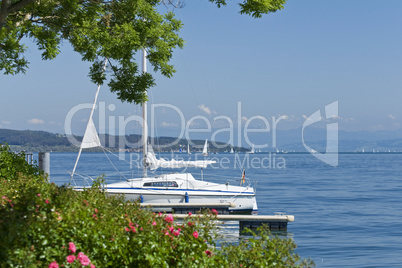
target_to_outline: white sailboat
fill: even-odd
[[[202,154],[205,156],[209,155],[208,154],[208,144],[207,139],[206,139],[203,149]]]
[[[245,177],[239,178],[240,186],[227,183],[222,184],[210,182],[204,179],[202,174],[202,180],[197,180],[189,173],[173,173],[156,176],[148,176],[147,170],[154,170],[158,168],[172,168],[197,167],[202,169],[216,162],[207,160],[201,161],[182,161],[159,159],[156,158],[151,146],[149,146],[147,141],[148,133],[147,128],[143,127],[143,154],[144,164],[143,177],[130,179],[120,182],[108,184],[105,190],[109,195],[117,195],[124,194],[127,200],[140,200],[145,203],[151,203],[155,204],[160,203],[166,204],[171,203],[190,203],[204,204],[231,203],[236,204],[228,208],[229,213],[240,213],[244,214],[257,213],[258,209],[254,189],[250,184],[246,185]],[[73,178],[81,152],[83,148],[102,147],[94,124],[92,120],[93,111],[95,107],[99,91],[98,87],[94,103],[75,166],[71,175],[71,180]],[[143,103],[143,118],[144,122],[143,126],[146,126],[147,114],[147,110],[146,103]],[[146,69],[146,51],[144,51],[143,69],[144,73]],[[84,189],[86,186],[76,186],[75,189],[79,191]],[[207,151],[207,140],[203,149]]]
[[[189,154],[191,154],[190,147],[188,143],[187,152]]]
[[[232,146],[231,149],[230,153],[233,154],[234,152],[234,150]]]
[[[252,144],[251,150],[247,153],[254,154],[255,153],[254,148],[254,144]]]

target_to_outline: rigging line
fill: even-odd
[[[102,147],[100,148],[102,148],[105,155],[108,159],[110,163],[113,167],[120,175],[121,176],[125,178],[127,181],[127,177],[122,174],[113,163],[110,159],[106,152],[106,150]]]
[[[104,147],[100,147],[105,150],[114,156],[118,158],[119,158],[119,160],[126,162],[131,165],[133,165],[138,168],[142,168],[137,164],[133,164],[133,162],[128,161],[115,154],[111,151]]]
[[[85,188],[85,184],[88,180],[89,178],[92,182],[93,181],[95,180],[90,176],[86,174],[75,173],[74,175],[76,175],[80,177],[84,180],[84,186]],[[75,179],[73,179],[74,185],[77,186],[76,181],[75,183]],[[88,186],[92,186],[88,183],[87,182]]]
[[[232,178],[233,181],[237,180],[235,176],[228,176],[217,174],[208,173],[204,173],[204,176],[215,177],[228,178]]]

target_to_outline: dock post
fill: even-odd
[[[39,169],[44,172],[44,175],[45,177],[50,175],[50,153],[48,152],[39,152],[38,155],[38,159]]]

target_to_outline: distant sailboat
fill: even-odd
[[[191,154],[189,145],[188,143],[187,153],[190,154]]]
[[[233,154],[234,152],[234,150],[232,146],[230,153]]]
[[[206,155],[204,156],[208,155],[208,143],[206,139],[204,146],[202,154],[203,152],[203,155]]]
[[[254,144],[252,144],[252,147],[250,152],[248,153],[253,154],[255,153],[254,148]]]

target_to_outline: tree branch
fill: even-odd
[[[20,21],[16,23],[16,27],[18,27],[22,25],[31,18],[31,14],[30,13],[26,13],[28,14],[25,14],[24,18]]]
[[[2,0],[2,1],[0,9],[0,30],[4,26],[6,19],[8,15],[8,6],[10,5],[10,1],[8,0]]]
[[[7,12],[10,13],[15,12],[21,9],[27,5],[28,5],[37,1],[38,0],[21,0],[17,2],[8,7]]]

